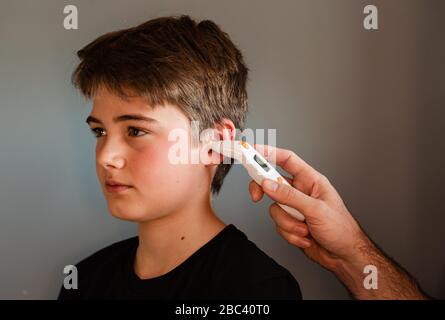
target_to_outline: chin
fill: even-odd
[[[145,211],[140,209],[116,207],[114,206],[109,206],[109,211],[113,217],[114,217],[121,220],[140,223],[141,222],[145,222],[158,219],[159,218],[163,216],[161,215]]]

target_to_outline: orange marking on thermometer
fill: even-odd
[[[249,147],[249,145],[244,141],[240,141],[240,145],[241,145],[246,149],[250,148]]]

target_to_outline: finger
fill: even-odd
[[[290,178],[292,177],[282,176],[291,186],[293,184],[293,180],[295,179]]]
[[[261,200],[264,194],[264,193],[261,187],[256,182],[252,180],[249,184],[249,192],[251,196],[251,199],[255,202],[257,202]]]
[[[249,185],[248,189],[251,196],[252,201],[257,202],[261,200],[264,194],[264,192],[261,186],[253,180],[251,180],[249,184]],[[292,179],[288,177],[284,176],[284,180],[285,178],[287,182],[292,185],[293,179]]]
[[[254,144],[254,146],[269,162],[274,163],[282,167],[282,168],[293,176],[293,181],[291,185],[306,194],[316,197],[325,190],[327,190],[331,187],[327,178],[309,165],[292,151],[278,148],[267,145]]]
[[[311,242],[308,238],[299,236],[288,232],[278,227],[277,228],[277,232],[290,244],[298,247],[304,249],[311,247],[312,243]]]
[[[307,224],[298,220],[294,218],[288,214],[280,207],[275,203],[270,206],[269,211],[270,215],[278,227],[283,230],[289,233],[295,234],[304,237],[309,236],[309,232]]]
[[[287,205],[301,212],[305,216],[312,216],[312,208],[316,205],[318,200],[311,197],[307,195],[293,187],[286,184],[276,182],[272,180],[268,179],[264,179],[261,186],[262,186],[263,190],[270,198],[279,203]]]
[[[297,175],[303,171],[316,171],[292,151],[290,150],[273,147],[268,145],[254,144],[254,148],[259,152],[269,161],[273,163],[278,165],[293,176]]]

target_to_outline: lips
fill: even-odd
[[[112,186],[107,184],[106,187],[107,191],[113,193],[120,193],[124,192],[132,187],[120,185],[116,185]]]
[[[115,193],[121,193],[133,187],[131,186],[114,180],[108,179],[110,180],[106,180],[106,188],[108,192]]]

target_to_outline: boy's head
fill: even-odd
[[[186,203],[194,197],[207,195],[210,188],[213,193],[218,193],[231,165],[219,163],[210,177],[208,167],[202,164],[172,164],[168,158],[169,150],[175,142],[168,139],[171,130],[178,129],[190,130],[190,121],[197,121],[200,131],[208,128],[227,129],[231,130],[244,128],[247,105],[246,83],[248,70],[239,51],[224,32],[214,23],[208,20],[197,23],[187,16],[153,19],[136,27],[106,34],[93,41],[78,52],[81,61],[73,75],[73,82],[85,96],[94,100],[89,124],[98,138],[96,148],[96,165],[97,173],[112,213],[120,218],[132,220],[142,220],[165,214]],[[108,178],[133,187],[121,193],[110,193],[105,186]],[[120,116],[136,114],[155,119],[147,121],[125,118],[115,122]],[[211,185],[203,184],[202,181],[210,181]]]

